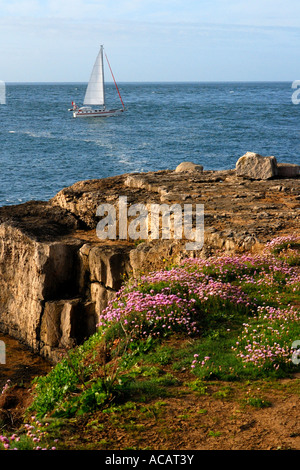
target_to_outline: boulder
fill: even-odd
[[[277,174],[277,162],[275,156],[264,157],[256,153],[252,152],[248,152],[239,159],[236,164],[236,172],[237,176],[242,176],[250,178],[256,180],[266,180],[276,176]]]
[[[278,176],[281,177],[289,178],[296,177],[300,175],[300,166],[296,164],[286,163],[278,163],[277,166]]]
[[[175,172],[203,172],[203,166],[201,165],[195,164],[192,162],[182,162],[176,167]]]

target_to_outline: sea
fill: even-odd
[[[69,109],[73,100],[81,106],[87,83],[7,83],[5,104],[0,104],[0,206],[20,204],[30,200],[48,200],[63,188],[81,180],[96,179],[127,173],[173,169],[184,160],[203,165],[205,170],[220,170],[234,168],[237,160],[249,150],[265,156],[274,155],[278,162],[300,163],[300,107],[292,101],[294,90],[291,82],[209,82],[173,83],[119,83],[118,87],[127,111],[119,116],[107,118],[74,119]],[[121,106],[116,88],[112,82],[106,85],[106,102],[108,108]]]

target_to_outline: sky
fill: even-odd
[[[6,82],[87,82],[100,45],[104,45],[117,82],[186,81],[292,81],[300,79],[299,61],[300,17],[300,0],[180,0],[0,0],[0,42],[1,46],[0,79]]]

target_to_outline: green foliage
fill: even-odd
[[[206,395],[207,393],[207,387],[201,379],[196,379],[196,380],[189,383],[188,382],[188,386],[192,389],[191,390],[195,391],[200,395]]]
[[[147,339],[143,340],[139,339],[131,341],[127,348],[127,351],[122,354],[122,359],[120,365],[123,369],[127,369],[134,365],[139,358],[148,354],[153,348],[155,344],[158,344],[157,340],[154,340],[152,336],[148,336]]]
[[[85,380],[89,373],[89,368],[82,367],[81,354],[72,350],[67,357],[57,364],[47,376],[43,377],[39,377],[34,381],[35,385],[35,400],[29,410],[38,410],[39,414],[42,416],[56,408],[58,404],[62,402],[66,396],[72,393],[80,393],[80,384]]]
[[[266,408],[272,406],[272,403],[269,401],[265,399],[256,397],[249,397],[249,398],[245,400],[245,404],[251,406],[255,408]]]
[[[106,404],[110,396],[110,392],[106,386],[104,380],[101,378],[93,383],[89,384],[89,387],[84,388],[80,394],[70,399],[65,401],[52,415],[59,417],[61,416],[70,418],[75,415],[79,415],[92,412],[94,410],[101,407]]]

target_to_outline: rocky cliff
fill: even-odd
[[[114,297],[126,277],[161,268],[168,262],[177,262],[184,257],[191,256],[207,257],[217,251],[238,252],[261,249],[265,242],[276,236],[299,231],[300,199],[300,176],[286,177],[288,172],[272,175],[266,179],[253,179],[234,170],[222,171],[203,171],[201,166],[184,166],[175,171],[165,171],[122,175],[98,180],[82,181],[62,190],[49,202],[30,202],[20,205],[0,208],[0,330],[24,342],[41,355],[56,361],[65,350],[81,342],[95,331],[99,315],[109,300]],[[127,205],[140,203],[149,208],[154,204],[204,204],[204,244],[202,249],[197,251],[186,251],[186,240],[175,239],[137,240],[130,239],[100,240],[95,232],[98,222],[97,209],[100,204],[107,203],[114,207],[118,218],[119,196],[127,197]]]

